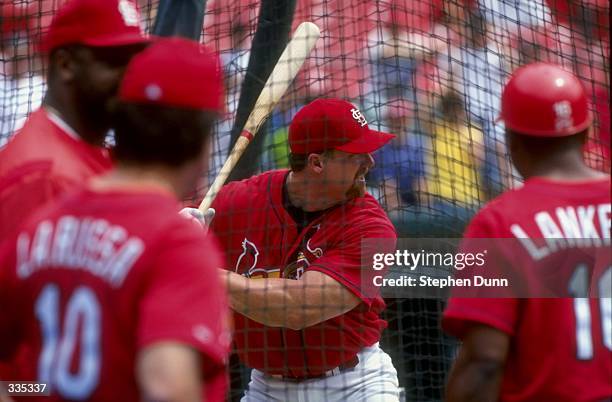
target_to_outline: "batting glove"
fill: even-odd
[[[189,220],[207,232],[209,227],[213,220],[216,212],[214,208],[209,208],[206,213],[202,213],[199,209],[195,208],[191,208],[187,207],[182,209],[179,213],[180,215]]]

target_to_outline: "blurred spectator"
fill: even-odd
[[[609,12],[610,4],[609,0],[546,0],[558,24],[569,28],[573,31],[581,31],[587,39],[594,39],[608,41],[610,36]]]
[[[391,1],[388,5],[384,4],[379,5],[381,21],[377,21],[375,26],[368,35],[368,44],[369,56],[372,61],[373,75],[376,90],[383,98],[383,103],[394,98],[402,98],[414,102],[416,98],[415,89],[415,72],[421,60],[441,45],[438,29],[438,21],[444,15],[442,1],[436,0],[427,2],[423,1],[411,2]]]
[[[229,109],[228,111],[233,115],[237,107],[241,89],[242,82],[247,69],[249,60],[248,35],[247,25],[240,22],[237,22],[232,25],[231,34],[232,47],[228,50],[222,51],[220,55],[225,69],[225,81],[227,89],[228,98],[227,103]]]
[[[0,60],[2,67],[0,71],[0,146],[2,146],[14,132],[22,127],[29,113],[39,107],[43,99],[45,88],[44,80],[42,76],[42,66],[39,58],[34,51],[31,38],[29,34],[28,17],[29,10],[24,6],[5,4],[0,7]]]
[[[264,141],[264,152],[262,156],[262,171],[268,170],[288,168],[289,164],[288,129],[292,118],[302,106],[310,102],[310,99],[303,102],[294,102],[287,100],[281,101],[271,116],[266,126],[267,130]]]
[[[441,99],[440,108],[441,117],[433,124],[432,152],[427,157],[427,171],[423,185],[424,191],[424,203],[435,211],[449,216],[467,218],[470,212],[478,209],[485,199],[480,174],[481,166],[484,160],[483,134],[480,129],[466,120],[465,109],[460,95],[450,91]]]
[[[372,31],[370,41],[370,56],[373,63],[373,78],[376,82],[375,87],[378,92],[383,96],[383,99],[391,99],[400,97],[414,100],[413,91],[413,77],[417,62],[410,40],[409,34],[405,27],[400,26],[394,22],[388,26]]]
[[[521,28],[543,26],[552,19],[551,15],[551,11],[545,0],[478,0],[478,7],[488,24],[494,27],[495,31],[508,35],[508,33],[515,33]]]
[[[402,99],[394,99],[386,107],[386,125],[383,129],[398,136],[385,147],[374,154],[375,166],[370,172],[368,179],[369,185],[375,189],[379,188],[380,193],[377,197],[388,212],[417,203],[417,186],[424,174],[424,163],[423,159],[424,139],[419,130],[418,122],[412,118],[412,104]]]
[[[546,25],[533,28],[527,26],[521,27],[517,33],[511,36],[510,41],[517,51],[513,52],[511,57],[516,64],[512,66],[516,68],[521,65],[533,62],[548,62],[561,65],[568,69],[573,69],[577,54],[585,51],[585,42],[583,37],[577,32],[556,24],[548,23]]]
[[[224,118],[218,120],[214,129],[211,164],[209,171],[209,178],[213,178],[217,175],[226,159],[228,154],[231,140],[230,136],[240,96],[242,83],[247,70],[250,54],[248,25],[239,21],[235,21],[231,26],[231,36],[232,48],[220,51],[220,55],[225,72],[225,81],[227,94],[226,99],[226,113]]]
[[[463,44],[460,49],[452,49],[449,55],[443,55],[440,61],[440,68],[444,69],[455,82],[455,88],[459,93],[464,95],[468,121],[482,128],[485,136],[484,141],[486,149],[484,172],[484,185],[487,195],[490,197],[502,191],[510,185],[510,167],[505,157],[506,152],[503,125],[495,123],[500,111],[500,101],[505,72],[498,43],[488,41],[487,34],[489,27],[482,15],[478,12],[469,13]]]
[[[594,114],[594,124],[585,147],[585,154],[586,160],[590,167],[609,173],[611,169],[610,113],[609,60],[609,43],[593,40],[587,50],[585,57],[578,57],[577,74],[582,80],[586,90],[590,96]]]

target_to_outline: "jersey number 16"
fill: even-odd
[[[593,358],[593,344],[591,316],[591,306],[589,296],[589,271],[587,265],[579,265],[575,270],[570,280],[569,287],[570,294],[575,297],[574,302],[574,309],[576,328],[577,358],[580,360],[589,360]],[[612,266],[604,272],[597,282],[598,290],[602,336],[604,346],[612,352]]]

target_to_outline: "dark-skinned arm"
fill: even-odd
[[[475,325],[468,330],[464,336],[461,348],[449,375],[446,392],[448,402],[497,402],[510,343],[510,336],[504,332],[485,325]]]

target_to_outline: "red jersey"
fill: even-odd
[[[216,244],[193,224],[178,215],[178,203],[173,197],[156,192],[129,193],[117,190],[99,193],[83,190],[34,214],[12,240],[5,242],[0,257],[0,358],[8,359],[19,343],[25,344],[31,356],[21,361],[22,380],[35,380],[47,383],[54,393],[50,400],[142,401],[135,378],[135,360],[140,349],[157,342],[173,341],[188,345],[201,353],[208,400],[223,401],[226,389],[224,364],[229,351],[230,337],[225,322],[228,314],[225,294],[217,270],[222,260]]]
[[[377,342],[387,323],[378,316],[385,306],[381,297],[369,298],[364,295],[361,288],[362,277],[361,238],[396,238],[394,228],[377,202],[369,194],[326,211],[310,222],[301,230],[283,205],[283,189],[288,170],[265,173],[240,182],[230,183],[221,190],[212,206],[218,211],[211,226],[226,253],[226,268],[249,277],[279,277],[297,279],[307,270],[319,271],[334,278],[363,301],[350,312],[302,330],[267,327],[236,313],[234,337],[238,353],[244,363],[267,373],[299,377],[319,375],[352,359],[358,351]]]
[[[499,399],[503,401],[556,401],[560,402],[599,401],[612,397],[612,299],[561,298],[557,299],[527,298],[483,299],[451,298],[444,314],[443,325],[446,331],[461,338],[473,324],[484,324],[506,332],[512,339]],[[601,180],[580,182],[560,182],[537,178],[529,179],[521,189],[509,191],[491,202],[474,217],[465,234],[465,238],[512,238],[535,239],[528,250],[509,256],[528,272],[541,268],[539,262],[543,256],[554,258],[559,254],[564,259],[559,261],[557,275],[567,281],[567,288],[576,287],[581,267],[576,265],[580,251],[569,253],[565,250],[554,251],[555,243],[551,238],[585,238],[598,239],[610,246],[610,178]],[[612,266],[604,270],[592,270],[595,283],[608,288],[612,282]]]
[[[69,190],[83,185],[86,180],[95,175],[105,172],[111,168],[111,163],[107,149],[93,146],[83,141],[58,117],[42,108],[30,115],[23,128],[0,151],[0,242],[20,226],[32,211]]]

